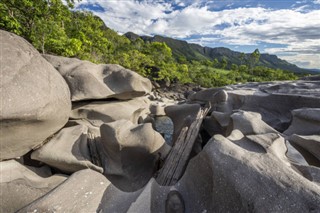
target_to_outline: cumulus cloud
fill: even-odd
[[[205,1],[201,0],[193,1],[186,0],[162,1],[157,1],[145,0],[141,1],[129,0],[122,1],[88,0],[83,0],[77,5],[93,4],[100,5],[106,12],[97,11],[93,12],[104,20],[107,26],[121,33],[130,31],[140,34],[147,35],[158,34],[171,37],[187,39],[192,42],[199,43],[203,45],[211,45],[217,42],[232,45],[255,45],[261,42],[272,44],[279,44],[286,47],[265,49],[271,53],[280,54],[286,53],[295,54],[318,54],[320,47],[320,10],[314,10],[306,11],[301,7],[294,9],[271,9],[260,7],[242,7],[220,10],[216,10],[212,9],[215,1]],[[309,57],[303,56],[296,59],[319,59],[316,57]],[[313,3],[320,4],[320,0],[314,0]],[[195,36],[199,39],[189,39]],[[316,63],[310,63],[311,67]]]
[[[320,66],[320,55],[306,54],[299,54],[297,55],[291,55],[281,56],[279,57],[287,61],[297,65],[298,66],[302,67],[319,68]]]

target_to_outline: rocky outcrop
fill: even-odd
[[[295,81],[293,82],[277,82],[273,83],[269,82],[265,83],[252,83],[227,86],[223,88],[217,88],[204,90],[190,96],[189,102],[199,102],[205,103],[209,101],[213,103],[212,109],[219,112],[230,113],[234,110],[239,110],[255,112],[259,113],[262,117],[262,120],[278,131],[283,132],[289,127],[292,117],[291,112],[294,110],[304,108],[319,108],[319,100],[320,102],[319,93],[319,81]],[[221,90],[225,90],[228,95],[226,101],[217,102],[214,96]]]
[[[285,153],[285,149],[284,139],[280,136],[270,132],[269,134],[253,135],[250,138],[245,136],[240,141],[230,138],[226,138],[221,135],[217,135],[211,140],[208,143],[200,155],[190,162],[185,174],[177,186],[185,201],[186,208],[190,212],[271,212],[316,212],[320,210],[320,188],[317,184],[306,179],[287,164]],[[246,140],[247,146],[240,145]],[[260,145],[264,143],[264,147]]]
[[[59,132],[49,141],[44,145],[35,151],[31,154],[31,158],[45,163],[65,173],[69,174],[83,169],[90,168],[94,170],[98,171],[102,173],[103,169],[97,166],[92,163],[87,141],[88,128],[83,125],[75,125],[77,126],[68,127],[63,129]]]
[[[126,69],[119,65],[111,64],[94,64],[88,61],[83,61],[78,59],[47,55],[43,55],[61,74],[68,84],[71,92],[71,97],[72,101],[91,100],[114,98],[122,100],[133,99],[131,98],[139,97],[151,92],[152,87],[151,82],[147,79],[130,70]]]
[[[173,139],[173,143],[177,139],[182,128],[186,126],[189,127],[199,111],[200,107],[200,105],[196,104],[186,104],[182,105],[175,105],[166,107],[165,110],[166,115],[171,118],[172,121],[174,126]]]
[[[296,149],[300,151],[309,164],[315,166],[320,167],[320,151],[319,153],[320,147],[320,134],[316,135],[311,135],[305,136],[294,134],[290,136],[288,140],[294,145]]]
[[[176,101],[170,101],[160,95],[161,90],[154,84],[157,90],[148,97],[153,100],[152,104],[146,97],[139,97],[150,92],[150,81],[117,65],[96,65],[82,60],[45,55],[58,71],[40,56],[33,47],[19,37],[1,31],[1,52],[5,53],[1,60],[1,96],[4,101],[0,113],[1,135],[1,159],[20,157],[19,159],[0,162],[0,189],[1,193],[0,212],[187,212],[320,212],[320,134],[320,89],[320,81],[314,80],[238,84],[215,89],[188,88],[185,95],[167,93],[167,95],[181,101],[178,106]],[[71,114],[68,84],[72,93],[73,106]],[[186,95],[189,103],[184,105]],[[159,132],[168,140],[167,144]]]
[[[39,168],[27,166],[25,166],[14,160],[0,162],[0,191],[1,193],[0,212],[15,212],[35,200],[46,194],[68,178],[64,175],[53,175],[49,167],[47,166],[43,166]]]
[[[105,154],[104,168],[104,172],[108,178],[117,187],[125,191],[134,191],[143,187],[149,180],[158,168],[160,161],[164,159],[170,150],[170,147],[165,142],[162,136],[151,127],[153,126],[149,123],[137,125],[132,123],[131,121],[124,120],[120,120],[115,122],[104,124],[100,127],[101,133],[101,142],[102,148]]]
[[[104,123],[107,123],[123,119],[129,120],[137,124],[139,120],[143,120],[149,112],[149,107],[150,101],[146,98],[138,98],[127,101],[102,101],[98,102],[98,101],[86,103],[79,103],[73,104],[73,109],[69,118],[73,119],[78,120],[78,119],[87,121],[94,126],[99,127]]]
[[[304,108],[300,109],[297,109],[292,111],[293,118],[291,124],[288,129],[283,133],[289,136],[293,134],[306,135],[320,134],[320,108]]]
[[[20,37],[10,33],[0,30],[0,41],[1,53],[0,62],[1,66],[0,79],[0,93],[1,99],[0,122],[1,147],[0,154],[0,160],[13,158],[22,156],[35,147],[41,144],[47,138],[64,126],[68,119],[71,109],[70,92],[66,83],[60,74],[56,71],[52,65],[42,58],[38,51],[25,40]]]
[[[99,206],[102,197],[105,191],[110,184],[110,182],[101,174],[92,170],[86,169],[75,173],[62,184],[56,188],[46,195],[40,198],[24,208],[19,211],[17,211],[21,213],[26,212],[95,212]]]

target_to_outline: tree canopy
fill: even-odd
[[[87,11],[79,10],[72,10],[74,1],[72,0],[67,0],[65,5],[61,0],[2,0],[0,3],[0,28],[14,33],[23,37],[33,44],[41,53],[46,53],[69,57],[76,57],[83,60],[87,60],[97,63],[112,63],[119,64],[153,80],[159,81],[163,80],[170,81],[177,81],[183,83],[187,83],[191,82],[208,87],[212,87],[241,82],[254,81],[263,81],[293,79],[297,77],[291,73],[281,70],[275,70],[268,68],[256,66],[260,56],[258,48],[251,54],[249,58],[242,54],[240,58],[241,66],[229,63],[225,57],[220,62],[216,59],[212,60],[205,60],[189,61],[184,57],[174,57],[170,48],[164,42],[146,42],[139,38],[131,41],[127,37],[119,35],[113,30],[108,28],[100,18]]]

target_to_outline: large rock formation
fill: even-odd
[[[17,212],[19,212],[83,212],[96,212],[102,198],[104,192],[111,183],[101,174],[89,169],[85,169],[75,173],[62,184],[56,188],[46,195],[40,198],[24,208]]]
[[[250,137],[243,136],[237,144],[235,138],[226,138],[221,135],[216,135],[206,146],[202,152],[195,159],[191,161],[184,176],[177,185],[177,186],[185,201],[187,212],[316,212],[320,211],[320,186],[312,182],[305,178],[289,165],[285,155],[286,149],[284,139],[271,132],[270,134],[254,135]],[[244,141],[247,145],[241,145]]]
[[[90,150],[89,152],[87,141],[88,128],[83,125],[77,125],[69,127],[63,129],[59,132],[47,143],[35,151],[31,154],[31,158],[45,163],[66,173],[72,173],[82,169],[90,168],[102,173],[103,169],[93,164],[91,161]]]
[[[82,61],[78,59],[54,56],[50,55],[43,55],[63,76],[69,85],[72,97],[72,101],[113,98],[120,99],[130,99],[136,97],[138,97],[150,92],[152,87],[150,80],[147,79],[130,70],[124,68],[119,65],[109,64],[94,64],[88,61]]]
[[[0,189],[1,193],[0,212],[7,212],[203,212],[320,212],[320,116],[320,84],[318,80],[254,83],[210,89],[190,94],[189,103],[176,106],[151,105],[147,98],[139,97],[149,92],[152,86],[148,80],[117,65],[96,65],[86,61],[44,55],[59,71],[54,70],[25,40],[0,30],[1,46],[4,57],[0,58],[1,65],[1,109],[0,113],[1,159],[19,157],[33,148],[37,149],[25,155],[18,161],[13,160],[0,162]],[[196,143],[181,139],[173,149],[178,157],[165,159],[171,148],[154,128],[163,130],[164,134],[172,135],[174,124],[174,140],[185,126],[190,127],[193,140],[197,137]],[[172,186],[161,186],[159,179],[163,173],[169,175],[176,171],[174,166],[159,170],[164,165],[183,163],[182,178]],[[209,101],[212,109],[202,124],[203,128],[198,135],[198,128],[191,127],[196,115]],[[59,72],[67,81],[72,93],[73,109],[70,114],[70,100],[68,88]],[[192,146],[194,152],[190,155],[180,156]],[[157,114],[170,116],[157,119]],[[65,126],[69,114],[71,119]],[[191,146],[180,146],[189,142]],[[68,180],[65,174],[71,174]],[[202,119],[198,121],[199,127]]]
[[[66,175],[52,175],[50,168],[47,166],[43,166],[39,168],[27,166],[25,166],[14,160],[0,162],[0,201],[0,212],[15,212],[21,208],[27,205],[47,193],[67,179]]]
[[[185,104],[181,105],[176,105],[168,106],[165,108],[165,112],[168,117],[170,117],[172,121],[174,126],[173,137],[173,143],[176,141],[182,128],[186,126],[189,127],[194,119],[195,119],[200,109],[200,105],[198,104]]]
[[[152,129],[152,125],[149,123],[137,125],[132,123],[131,121],[123,120],[112,122],[113,123],[104,124],[100,127],[101,133],[101,140],[102,148],[105,154],[106,159],[104,162],[104,172],[108,178],[117,187],[125,191],[133,191],[142,188],[149,180],[158,168],[160,161],[164,159],[170,150],[170,146],[167,145],[161,135]]]
[[[292,82],[283,82],[251,83],[240,85],[233,85],[222,88],[206,89],[190,96],[189,102],[200,102],[205,103],[209,101],[213,104],[213,110],[230,114],[234,110],[240,109],[244,111],[250,111],[260,113],[264,121],[275,129],[281,132],[285,131],[290,124],[292,118],[291,111],[296,109],[307,108],[319,108],[320,97],[319,94],[319,81],[296,81]],[[220,102],[214,97],[220,90],[224,90],[228,95],[226,99]]]
[[[97,101],[86,103],[77,103],[73,104],[73,109],[70,116],[71,119],[80,119],[85,120],[92,124],[93,126],[100,127],[103,123],[107,123],[112,122],[118,120],[124,119],[132,121],[134,123],[138,123],[140,117],[140,120],[146,117],[149,112],[149,105],[150,103],[148,99],[142,97],[126,101],[110,101],[106,102],[102,101]]]
[[[70,96],[70,92],[66,83],[62,76],[56,71],[52,65],[42,58],[38,51],[25,40],[13,34],[0,30],[0,44],[1,50],[0,65],[1,63],[0,82],[1,110],[0,111],[0,132],[1,138],[0,143],[1,147],[0,154],[0,160],[19,157],[26,153],[36,146],[40,144],[47,138],[60,129],[67,122],[71,108]]]

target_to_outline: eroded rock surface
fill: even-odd
[[[1,74],[1,97],[7,104],[0,111],[1,137],[1,159],[19,157],[32,149],[37,149],[25,155],[18,162],[13,160],[0,162],[0,189],[2,193],[0,205],[0,212],[191,212],[320,212],[320,135],[320,83],[318,78],[295,81],[252,83],[203,90],[196,88],[185,92],[189,94],[167,94],[183,102],[187,95],[189,104],[171,105],[178,103],[161,96],[158,90],[148,97],[153,100],[152,106],[145,95],[151,91],[150,81],[129,70],[117,65],[98,65],[85,61],[47,55],[43,56],[53,65],[43,59],[36,50],[20,37],[0,31],[1,45],[5,53],[0,62],[4,70]],[[201,107],[210,102],[211,110],[204,120],[200,134],[193,132],[192,138],[198,137],[193,148],[192,158],[172,158],[173,163],[186,162],[186,171],[180,180],[172,186],[162,186],[155,180],[171,148],[153,127],[165,134],[172,134],[172,124],[174,128],[173,137],[175,142],[183,127],[191,125]],[[72,93],[73,109],[70,114],[70,98],[68,85]],[[156,118],[165,115],[169,117]]]
[[[68,178],[64,175],[52,175],[50,168],[47,166],[43,166],[39,168],[25,166],[14,160],[0,162],[0,190],[1,194],[0,199],[0,212],[15,212],[20,209],[42,196],[46,194]]]
[[[164,159],[170,150],[170,146],[167,145],[161,135],[153,129],[151,123],[142,124],[138,125],[134,124],[130,121],[124,120],[120,120],[112,123],[104,124],[100,127],[101,133],[101,143],[106,159],[104,162],[104,172],[114,185],[125,191],[133,191],[142,188],[149,180],[158,168],[159,160]]]
[[[232,85],[221,88],[207,89],[194,94],[189,97],[189,102],[200,102],[205,103],[209,101],[214,104],[213,105],[212,109],[219,112],[230,113],[234,110],[239,110],[255,112],[261,114],[262,118],[268,125],[281,132],[285,131],[290,125],[292,118],[291,112],[294,110],[304,108],[319,108],[320,98],[319,81],[289,81],[287,82],[276,82],[256,83],[252,83],[236,85]],[[217,102],[216,94],[222,90],[225,90],[228,95],[226,99],[220,102]]]
[[[185,200],[187,212],[201,212],[205,211],[210,212],[295,212],[316,212],[320,210],[320,188],[317,184],[306,179],[289,166],[285,160],[284,139],[270,140],[271,144],[275,150],[271,152],[267,149],[260,147],[260,153],[255,146],[262,146],[251,140],[254,138],[258,141],[263,141],[258,137],[270,138],[270,135],[253,136],[245,139],[250,141],[251,145],[246,148],[240,146],[232,140],[221,135],[216,135],[206,146],[202,152],[195,159],[191,161],[184,176],[178,184],[178,188]],[[275,152],[279,152],[275,156]]]
[[[102,173],[103,169],[97,166],[92,163],[87,141],[88,128],[83,125],[75,125],[77,126],[68,127],[63,129],[54,136],[50,141],[40,148],[36,150],[31,154],[31,158],[45,163],[66,173],[72,173],[84,169],[89,168],[93,169]]]
[[[17,212],[19,212],[83,212],[95,212],[99,206],[105,190],[111,183],[101,174],[90,169],[86,169],[75,173],[71,176],[62,184],[56,188],[46,195],[40,198],[24,208]]]
[[[140,117],[140,120],[146,117],[149,112],[149,105],[150,103],[147,98],[142,97],[126,101],[119,101],[97,102],[81,103],[73,104],[73,109],[69,118],[74,119],[85,120],[94,126],[99,127],[104,123],[108,123],[123,119],[129,120],[137,124]]]
[[[47,138],[60,129],[67,122],[71,109],[70,92],[64,79],[54,67],[43,58],[34,47],[22,38],[11,33],[0,30],[0,41],[1,53],[0,62],[1,66],[0,79],[0,92],[1,100],[0,121],[1,148],[0,153],[0,160],[13,158],[22,156],[36,146],[40,144]]]
[[[88,61],[84,61],[74,58],[70,58],[48,55],[43,55],[61,74],[69,85],[72,101],[105,99],[108,98],[114,98],[124,100],[142,96],[152,91],[151,81],[130,70],[126,69],[119,65],[111,64],[94,64]]]

